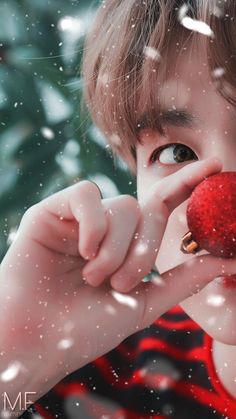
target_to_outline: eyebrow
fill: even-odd
[[[174,109],[161,110],[155,119],[156,121],[157,128],[164,126],[173,126],[177,127],[190,128],[192,129],[197,127],[201,122],[200,118],[196,115],[194,115],[185,109],[181,109],[173,108]],[[139,130],[150,127],[150,114],[146,113],[140,118],[139,125]]]

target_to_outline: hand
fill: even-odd
[[[48,375],[56,376],[49,381],[52,387],[63,377],[111,350],[130,335],[147,326],[169,309],[197,291],[222,271],[222,262],[212,256],[197,257],[191,261],[191,270],[186,263],[164,273],[161,278],[161,287],[156,283],[145,283],[141,280],[150,270],[154,264],[170,212],[188,197],[194,187],[206,176],[220,170],[220,164],[212,159],[202,162],[196,162],[181,169],[178,174],[172,175],[153,186],[146,202],[140,203],[128,194],[108,199],[102,199],[96,185],[88,181],[82,181],[47,198],[30,208],[23,217],[18,232],[18,236],[9,249],[1,265],[0,278],[0,319],[1,341],[4,354],[1,358],[1,365],[6,364],[13,356],[21,361],[30,371],[34,368],[45,370],[46,359]],[[234,273],[233,260],[223,264],[225,273]],[[44,386],[41,396],[50,389]],[[128,296],[117,291],[130,291]],[[93,272],[86,276],[88,270]],[[200,264],[200,259],[206,262]],[[82,278],[87,276],[87,282]],[[8,348],[15,348],[13,352]]]

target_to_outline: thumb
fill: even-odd
[[[143,312],[140,327],[140,329],[147,327],[163,314],[167,311],[187,298],[197,293],[216,277],[223,275],[231,275],[236,273],[236,259],[228,259],[218,258],[211,255],[205,255],[203,256],[196,256],[189,261],[184,263],[153,278],[152,282],[142,282],[137,289],[139,298]]]

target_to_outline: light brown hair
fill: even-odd
[[[186,45],[204,45],[208,61],[209,71],[213,74],[215,68],[223,68],[224,72],[219,80],[214,80],[217,90],[231,103],[236,107],[236,101],[233,94],[236,82],[236,4],[234,0],[109,0],[101,2],[85,44],[83,64],[84,90],[84,97],[95,123],[104,134],[113,151],[126,161],[132,173],[136,175],[136,145],[140,140],[138,133],[142,127],[148,125],[163,132],[158,116],[159,103],[158,98],[158,86],[166,79],[171,58],[173,67],[173,55],[178,56]],[[207,36],[185,28],[180,22],[180,12],[187,5],[187,15],[193,19],[205,22],[212,29],[214,36]]]

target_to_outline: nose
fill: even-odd
[[[221,135],[219,134],[209,141],[208,144],[211,144],[206,157],[210,157],[211,156],[216,157],[220,159],[222,163],[222,172],[229,171],[236,171],[236,140],[235,136],[234,138],[227,137],[227,133],[225,133]]]

